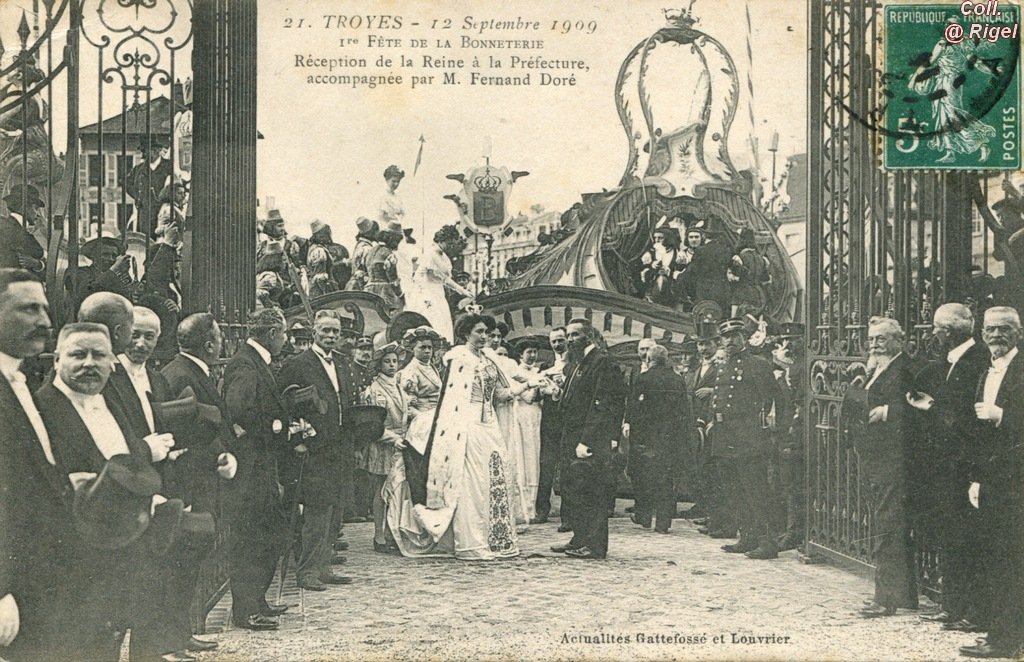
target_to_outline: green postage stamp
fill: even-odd
[[[1020,7],[1001,0],[967,1],[960,4],[897,4],[884,7],[884,62],[885,128],[882,132],[883,162],[886,169],[1013,170],[1021,169]]]

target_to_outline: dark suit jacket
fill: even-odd
[[[635,453],[662,459],[669,466],[687,457],[693,444],[694,424],[687,396],[684,379],[667,366],[654,366],[637,377],[626,409],[625,420],[630,426],[631,456]]]
[[[860,456],[862,471],[869,480],[878,483],[885,483],[903,479],[906,467],[907,449],[913,446],[910,437],[914,422],[921,423],[921,418],[906,400],[906,395],[913,389],[915,376],[918,372],[907,355],[899,354],[867,389],[867,416],[874,407],[888,406],[887,419],[883,421],[867,424],[856,440],[856,446]]]
[[[303,417],[313,426],[317,434],[303,442],[308,447],[308,455],[303,472],[300,498],[304,504],[329,506],[336,503],[341,485],[343,465],[352,454],[352,443],[350,435],[345,433],[341,423],[345,416],[345,410],[355,404],[352,385],[346,381],[347,374],[339,364],[340,356],[335,353],[333,367],[340,390],[336,392],[327,372],[313,349],[309,349],[285,362],[276,380],[282,391],[292,384],[302,387],[314,386],[322,399],[327,403],[327,414],[311,413]]]
[[[217,457],[230,449],[234,438],[227,407],[212,378],[206,375],[198,365],[188,358],[179,354],[162,369],[161,376],[166,383],[171,399],[176,399],[186,387],[191,387],[199,403],[217,407],[223,419],[221,425],[214,429],[197,423],[180,440],[176,435],[176,447],[188,447],[188,452],[174,461],[173,471],[165,475],[165,481],[169,482],[168,491],[173,491],[197,512],[202,511],[216,513],[217,491],[219,477],[216,473]]]
[[[620,440],[627,388],[621,371],[605,350],[595,346],[569,374],[561,401],[562,437],[561,447],[565,452],[574,454],[577,444],[587,445],[597,460],[608,461],[612,452],[611,442]]]
[[[39,260],[44,260],[44,249],[31,233],[27,232],[21,224],[13,216],[0,217],[0,268],[21,268],[18,260],[19,256],[29,257]]]
[[[288,449],[288,429],[290,421],[275,378],[269,367],[249,344],[244,344],[235,354],[226,367],[224,375],[224,397],[231,422],[244,430],[234,443],[234,453],[238,462],[238,471],[229,488],[229,507],[245,509],[247,503],[260,507],[268,501],[271,490],[276,495],[276,459],[279,452]]]
[[[696,396],[696,391],[703,388],[714,388],[717,377],[718,367],[716,362],[712,362],[706,373],[701,378],[700,373],[701,367],[700,363],[690,372],[685,377],[688,389],[692,397],[694,419],[702,420],[705,424],[710,421],[713,413],[713,393],[702,400]]]
[[[0,596],[11,593],[19,606],[21,623],[19,635],[8,649],[0,650],[0,655],[17,660],[22,656],[32,659],[67,657],[56,653],[62,640],[57,630],[64,624],[60,621],[73,600],[63,579],[72,573],[76,537],[70,516],[72,488],[64,470],[49,464],[34,429],[6,379],[0,376],[0,420],[4,421],[0,439]]]
[[[1024,485],[1020,485],[1024,477],[1024,351],[1018,351],[1017,355],[1008,365],[995,401],[996,406],[1003,408],[1002,419],[998,427],[993,423],[978,421],[972,410],[975,434],[966,442],[974,445],[974,453],[971,459],[970,479],[981,483],[983,492],[988,487],[991,494],[993,489],[1018,498],[1024,491]],[[980,374],[976,388],[974,402],[981,402],[988,372],[987,368]]]
[[[151,433],[140,399],[126,370],[123,365],[117,363],[111,374],[103,393],[105,399],[109,402],[113,402],[124,415],[135,436],[140,439]],[[152,401],[160,401],[169,399],[169,388],[166,382],[158,372],[147,368],[153,393]]]
[[[682,276],[695,302],[702,300],[712,300],[718,302],[726,316],[730,310],[731,290],[727,274],[732,255],[731,249],[722,240],[715,240],[696,249],[693,259]]]

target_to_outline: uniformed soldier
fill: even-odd
[[[373,379],[374,375],[372,368],[373,346],[372,338],[362,335],[355,342],[351,360],[339,360],[339,368],[344,382],[349,385],[353,392],[348,395],[352,402],[360,402],[362,394]],[[345,523],[365,522],[370,513],[372,500],[370,493],[369,476],[364,470],[356,468],[349,488],[343,490],[343,506],[342,511]],[[359,467],[358,457],[352,457],[353,467]],[[335,529],[340,532],[342,521],[335,521]],[[339,550],[344,545],[337,545]],[[357,448],[355,453],[361,452]]]
[[[718,368],[714,389],[710,434],[713,460],[724,469],[718,474],[725,482],[724,489],[727,507],[739,525],[739,543],[724,545],[722,550],[732,553],[746,553],[749,558],[758,559],[777,558],[778,549],[770,529],[767,507],[769,502],[768,463],[771,441],[767,415],[775,406],[777,419],[788,420],[782,398],[770,363],[748,351],[743,320],[734,318],[719,324],[719,331],[726,357]]]

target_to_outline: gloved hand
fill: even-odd
[[[593,456],[593,454],[589,448],[589,447],[581,443],[577,445],[575,452],[577,458],[581,459],[585,459]]]
[[[225,452],[220,454],[218,457],[218,463],[217,472],[220,477],[226,480],[230,480],[234,478],[237,472],[237,460],[233,454]]]

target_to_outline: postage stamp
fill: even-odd
[[[980,2],[966,1],[961,4],[893,4],[884,10],[884,73],[886,104],[885,129],[882,133],[883,166],[888,169],[1013,170],[1021,169],[1020,6],[999,0]]]

